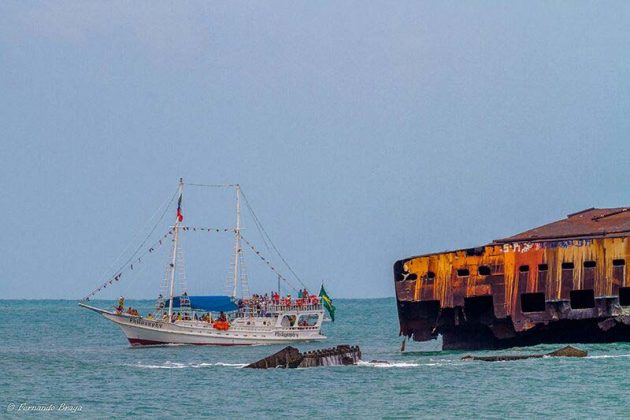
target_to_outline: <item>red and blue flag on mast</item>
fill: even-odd
[[[183,220],[183,215],[181,207],[182,201],[182,195],[181,192],[178,200],[177,213],[177,218],[178,222],[182,222]]]

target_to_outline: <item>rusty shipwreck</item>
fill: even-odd
[[[600,343],[630,340],[630,281],[627,266],[630,261],[630,208],[589,209],[569,215],[564,219],[479,247],[417,256],[397,261],[394,265],[395,286],[401,334],[421,342],[442,336],[443,349],[495,349],[544,343]]]

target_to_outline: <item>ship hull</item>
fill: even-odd
[[[122,331],[132,346],[165,345],[173,344],[184,345],[235,346],[285,344],[303,341],[320,341],[326,339],[317,328],[306,329],[292,328],[279,329],[275,328],[251,330],[236,327],[225,331],[214,329],[211,324],[200,322],[181,322],[171,323],[145,319],[124,314],[118,314],[89,306],[81,305],[89,309],[100,313],[103,317],[116,324]]]
[[[570,216],[567,220],[532,230],[531,234],[527,233],[479,247],[418,256],[397,261],[394,265],[394,278],[401,335],[423,342],[442,336],[443,349],[497,349],[546,343],[595,343],[630,342],[630,235],[630,208],[619,210],[593,210]],[[580,232],[594,224],[601,228],[621,230],[614,236],[608,237],[608,230],[598,238],[581,235],[579,239],[544,237],[545,232]]]
[[[583,311],[565,319],[558,319],[539,323],[525,331],[516,331],[511,319],[499,319],[495,317],[488,317],[484,319],[468,321],[463,310],[442,310],[439,316],[432,318],[428,317],[422,318],[404,313],[400,318],[401,334],[420,342],[431,340],[441,336],[443,350],[481,350],[500,349],[548,344],[603,343],[630,342],[630,315],[619,314],[615,316],[597,317]],[[405,302],[398,302],[399,307],[405,307]]]
[[[121,329],[132,346],[176,344],[188,345],[233,346],[238,345],[242,346],[255,345],[286,344],[298,341],[319,341],[327,338],[319,334],[303,334],[295,332],[285,332],[286,337],[276,335],[276,331],[260,332],[254,336],[250,333],[234,331],[217,331],[210,328],[206,331],[192,327],[183,327],[171,324],[158,323],[161,327],[147,327],[131,324],[126,320],[116,320],[115,322]]]

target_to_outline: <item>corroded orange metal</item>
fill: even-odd
[[[442,302],[441,307],[463,306],[463,297],[469,297],[493,294],[492,286],[502,286],[505,290],[505,299],[495,303],[495,310],[517,317],[515,312],[517,297],[524,292],[545,292],[545,300],[569,299],[568,291],[578,289],[594,288],[596,297],[613,296],[613,259],[630,260],[630,238],[614,238],[610,239],[563,241],[561,246],[543,248],[541,243],[518,243],[485,246],[483,256],[466,256],[466,250],[462,250],[412,258],[405,262],[404,269],[409,273],[416,274],[417,278],[414,283],[412,301],[437,300]],[[569,279],[563,275],[562,262],[573,262],[574,266]],[[478,266],[490,266],[492,274],[488,276],[478,274]],[[585,270],[594,270],[592,281],[592,285],[585,285]],[[620,287],[630,286],[630,279],[626,271]],[[597,266],[593,269],[584,269],[584,261],[594,261]],[[457,275],[458,269],[468,269],[470,274],[463,277]],[[538,269],[539,264],[547,264],[549,268],[546,273],[541,273]],[[519,272],[519,266],[528,266],[530,271],[523,273]],[[409,292],[401,288],[399,298],[404,298]],[[435,277],[429,280],[426,273],[435,272]],[[570,281],[563,290],[563,282]],[[544,278],[539,281],[541,274]]]
[[[414,257],[399,261],[395,267],[396,288],[401,326],[401,334],[427,337],[429,327],[433,329],[432,334],[440,330],[440,318],[451,309],[455,311],[449,328],[456,329],[470,321],[464,311],[466,298],[492,296],[493,314],[496,320],[509,320],[508,326],[517,334],[562,319],[579,319],[623,316],[625,309],[618,309],[620,288],[630,287],[630,278],[626,263],[630,263],[630,211],[626,208],[616,209],[592,209],[571,215],[566,219],[473,249],[451,251]],[[598,305],[591,315],[562,306],[562,302],[570,301],[571,290],[592,290]],[[523,313],[521,306],[522,293],[543,293],[546,306],[544,313]],[[438,301],[440,310],[434,323],[429,315],[409,315],[410,308],[405,310],[405,303],[418,303]],[[502,334],[494,323],[487,328],[496,328],[495,336]],[[614,265],[612,261],[624,261],[624,265]],[[421,333],[420,328],[428,329]]]

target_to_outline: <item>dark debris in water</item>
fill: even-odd
[[[510,361],[534,358],[553,357],[586,357],[589,352],[570,346],[565,347],[549,353],[542,354],[520,355],[507,355],[485,356],[475,356],[469,355],[462,357],[462,360],[471,361]]]

